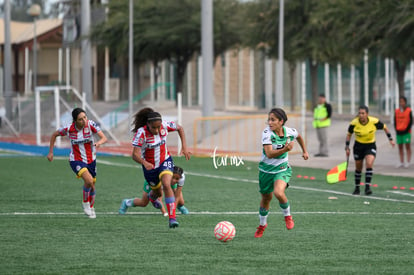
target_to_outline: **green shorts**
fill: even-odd
[[[288,167],[285,171],[274,174],[267,173],[260,171],[259,172],[259,192],[263,194],[268,194],[273,192],[274,190],[274,183],[278,180],[282,180],[287,183],[287,186],[289,186],[288,184],[292,176],[292,171],[291,167]]]
[[[408,133],[404,134],[400,134],[402,135],[397,134],[396,137],[396,143],[399,144],[410,144],[411,142],[411,133]]]
[[[147,193],[149,193],[151,190],[151,188],[147,181],[144,181],[143,191]]]
[[[143,191],[147,193],[149,193],[151,190],[151,188],[147,181],[144,181]],[[171,186],[172,189],[176,189],[178,185],[179,184],[175,184]]]

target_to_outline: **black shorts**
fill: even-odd
[[[373,155],[375,158],[376,156],[376,144],[375,142],[373,143],[364,144],[357,142],[356,141],[353,147],[354,160],[362,160],[364,159],[366,155]]]

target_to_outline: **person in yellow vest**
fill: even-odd
[[[410,166],[411,156],[411,132],[412,122],[413,118],[411,109],[407,105],[407,98],[404,96],[400,96],[399,101],[399,108],[395,110],[394,123],[395,128],[396,132],[396,142],[398,146],[400,162],[401,163],[397,164],[397,168],[403,167],[407,168]],[[404,146],[406,151],[406,161],[404,164]]]
[[[328,157],[328,128],[331,124],[331,120],[332,108],[330,104],[326,102],[326,98],[324,94],[319,94],[318,104],[314,110],[314,114],[313,127],[316,129],[317,137],[319,141],[319,152],[314,157]]]

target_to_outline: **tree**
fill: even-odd
[[[29,0],[31,1],[23,0],[10,0],[11,12],[11,20],[15,21],[26,22],[32,22],[33,18],[27,13],[28,10],[32,4],[39,4],[42,10],[42,15],[39,17],[48,17],[48,14],[45,14],[45,12],[46,0]],[[3,16],[3,7],[1,7],[0,16]]]
[[[182,92],[183,83],[187,64],[201,50],[201,6],[200,1],[188,0],[165,0],[161,2],[150,0],[134,1],[134,56],[137,61],[150,61],[156,63],[163,60],[169,60],[175,64],[177,75],[176,88],[177,92]],[[128,9],[128,1],[109,1],[109,7],[108,20],[94,27],[92,34],[93,39],[99,44],[108,47],[119,56],[125,56],[128,44],[128,19],[125,15]],[[239,43],[239,35],[234,25],[238,2],[234,0],[215,0],[214,5],[214,55],[218,56],[231,47]]]
[[[331,3],[320,1],[325,4],[319,9],[322,20],[329,20],[332,24],[341,34],[339,39],[343,44],[348,46],[354,56],[358,54],[361,56],[364,49],[368,49],[372,56],[378,55],[394,59],[400,96],[404,94],[404,76],[407,64],[414,57],[414,51],[412,46],[414,42],[414,36],[412,31],[414,27],[414,19],[412,15],[414,11],[414,7],[411,0],[406,0],[396,1],[384,0],[366,1],[360,0],[338,0]]]
[[[313,15],[317,9],[319,1],[313,0],[292,0],[285,2],[284,27],[284,59],[288,62],[290,67],[291,79],[294,79],[294,75],[296,70],[296,62],[307,60],[310,65],[311,77],[312,102],[315,106],[317,102],[318,91],[317,76],[318,63],[328,61],[328,55],[332,52],[332,45],[326,35],[327,30],[325,26],[313,23]],[[252,9],[249,17],[248,28],[249,37],[246,41],[248,45],[264,49],[267,55],[274,58],[278,57],[279,9],[279,1],[260,0]],[[290,91],[293,99],[295,91]]]
[[[404,78],[407,65],[414,56],[414,51],[412,46],[414,42],[414,37],[412,31],[414,27],[414,22],[413,17],[414,7],[412,1],[407,0],[395,1],[378,0],[373,2],[368,2],[372,5],[366,5],[364,11],[370,13],[364,25],[365,29],[370,26],[374,27],[372,33],[368,38],[371,38],[370,49],[384,57],[392,58],[394,61],[399,89],[399,95],[404,95]],[[361,35],[361,31],[357,29],[356,35]]]

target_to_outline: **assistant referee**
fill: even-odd
[[[351,152],[349,147],[352,134],[355,134],[355,142],[353,148],[353,152],[355,163],[355,188],[352,194],[355,195],[359,195],[360,191],[361,175],[363,167],[363,163],[365,159],[366,170],[365,175],[365,194],[370,195],[373,193],[370,187],[373,174],[373,166],[376,156],[376,131],[382,129],[386,134],[390,143],[394,148],[395,144],[389,131],[386,125],[377,118],[369,115],[368,116],[369,110],[367,106],[360,106],[357,117],[353,119],[350,123],[346,137],[345,148],[347,158]]]

